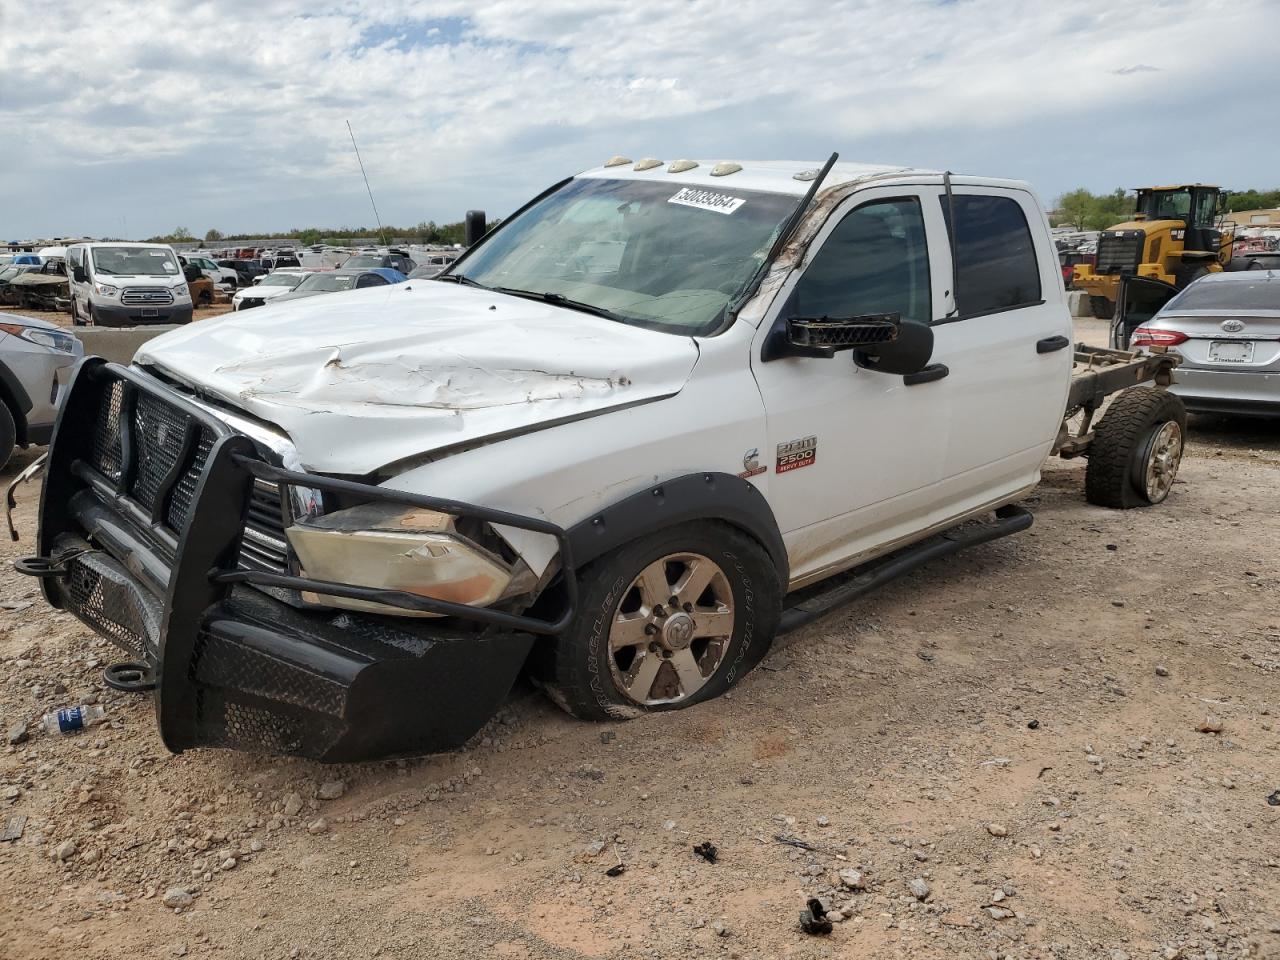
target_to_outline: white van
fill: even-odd
[[[193,308],[189,289],[181,267],[171,247],[159,244],[118,242],[90,242],[67,247],[72,322],[76,325],[127,326],[149,324],[184,324],[191,321]]]

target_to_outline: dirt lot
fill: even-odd
[[[168,756],[155,734],[149,702],[103,689],[99,672],[115,651],[39,599],[32,580],[0,576],[0,714],[6,731],[58,706],[97,699],[110,722],[76,738],[32,732],[0,753],[0,816],[26,815],[22,839],[0,844],[0,957],[320,957],[1133,958],[1280,957],[1280,808],[1266,801],[1280,786],[1280,424],[1195,417],[1191,450],[1169,503],[1126,513],[1091,507],[1082,499],[1083,463],[1051,462],[1032,501],[1034,529],[937,564],[790,637],[728,697],[692,710],[612,725],[575,723],[524,686],[467,751],[412,762],[340,768],[215,751]],[[849,912],[828,938],[806,937],[796,923],[805,898],[820,894]],[[18,516],[25,543],[5,547],[6,560],[30,550],[35,496],[25,493]],[[691,853],[704,840],[720,848],[714,865]],[[777,843],[776,834],[804,839],[812,851]],[[929,890],[922,901],[907,886],[920,878]]]

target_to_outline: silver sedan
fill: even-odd
[[[1181,397],[1189,411],[1280,416],[1280,270],[1253,270],[1245,272],[1212,273],[1192,283],[1181,292],[1156,290],[1151,281],[1140,281],[1126,296],[1118,316],[1114,339],[1133,348],[1163,347],[1182,356],[1182,363],[1176,370],[1173,391]],[[1167,301],[1152,315],[1152,308],[1163,295]]]

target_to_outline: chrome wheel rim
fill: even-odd
[[[1145,492],[1148,499],[1153,503],[1161,501],[1167,497],[1175,480],[1183,452],[1182,431],[1180,425],[1175,421],[1166,421],[1153,437],[1147,459],[1145,475]]]
[[[646,566],[632,581],[615,608],[609,631],[609,664],[616,689],[631,702],[647,706],[675,703],[688,699],[705,686],[724,661],[732,639],[735,613],[732,591],[727,576],[716,562],[698,553],[675,553],[663,557]]]

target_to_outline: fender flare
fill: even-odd
[[[724,473],[696,473],[662,481],[600,510],[567,530],[575,566],[579,567],[626,543],[655,530],[699,520],[720,520],[741,529],[759,541],[768,553],[777,571],[780,585],[784,592],[789,581],[789,564],[785,545],[772,510],[759,489],[745,479]]]

